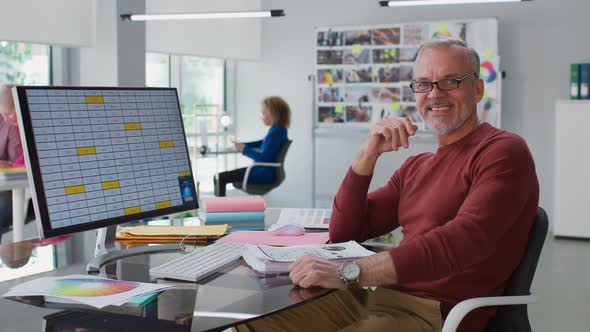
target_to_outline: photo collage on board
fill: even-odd
[[[416,107],[414,94],[409,86],[414,76],[414,62],[417,52],[418,45],[424,41],[441,37],[452,37],[466,40],[466,23],[419,23],[397,25],[389,27],[358,29],[360,28],[320,29],[316,32],[317,59],[316,63],[317,73],[317,121],[323,126],[336,126],[344,124],[352,124],[368,126],[382,118],[390,116],[402,116],[410,118],[420,129],[424,129],[424,123]]]

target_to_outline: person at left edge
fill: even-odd
[[[14,162],[23,155],[22,146],[16,116],[16,112],[11,90],[14,85],[8,84],[3,84],[0,88],[0,168],[4,168],[13,167]],[[0,237],[4,230],[12,223],[12,195],[10,191],[0,191]]]

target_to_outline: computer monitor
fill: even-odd
[[[42,238],[99,228],[199,208],[176,88],[67,87],[18,86],[13,89],[36,217],[39,234]],[[114,241],[114,226],[111,232],[109,241]]]

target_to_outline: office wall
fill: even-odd
[[[95,0],[53,0],[49,1],[37,0],[20,0],[16,1],[0,1],[0,40],[24,41],[48,44],[74,46],[89,45],[94,44]]]
[[[235,19],[233,20],[205,20],[171,21],[153,21],[147,22],[147,50],[155,52],[196,55],[237,59],[260,59],[260,45],[261,21],[257,19]],[[179,13],[250,10],[260,10],[260,0],[234,0],[212,1],[177,0],[146,0],[146,13]]]
[[[295,139],[286,163],[287,179],[282,187],[267,196],[271,204],[297,206],[311,206],[312,176],[312,85],[306,77],[314,71],[314,26],[375,24],[454,19],[496,17],[499,21],[499,45],[502,69],[508,73],[503,83],[503,105],[502,128],[518,133],[527,140],[536,162],[541,188],[541,205],[552,211],[554,140],[554,114],[555,100],[567,96],[569,76],[569,62],[590,61],[590,44],[583,39],[589,29],[588,16],[590,2],[583,0],[537,0],[525,3],[448,6],[413,8],[380,8],[376,1],[342,0],[301,0],[297,1],[275,0],[262,2],[262,8],[285,8],[286,18],[263,20],[262,45],[262,60],[258,62],[238,62],[237,74],[238,138],[253,138],[263,134],[265,130],[257,118],[259,101],[264,95],[277,94],[284,96],[293,108],[293,126],[289,135]],[[349,139],[344,134],[338,147],[346,157],[321,167],[333,167],[339,171],[350,162],[350,150],[357,149],[360,139],[358,135]],[[383,174],[389,171],[385,165],[376,171]],[[586,153],[581,141],[571,144],[580,144],[581,152]]]

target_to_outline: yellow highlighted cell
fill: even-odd
[[[77,149],[77,154],[80,155],[85,155],[96,154],[96,147],[80,147],[78,148]]]
[[[104,99],[103,96],[86,96],[86,102],[89,103],[96,104],[100,104],[104,103]]]
[[[161,142],[159,144],[160,148],[165,148],[174,147],[174,141],[170,140],[166,141],[159,141]]]
[[[182,171],[184,172],[180,172],[179,175],[181,177],[186,176],[190,176],[191,174],[191,172],[189,171]]]
[[[102,189],[104,190],[118,188],[120,187],[120,184],[118,180],[113,180],[115,181],[110,181],[102,182]]]
[[[124,213],[125,211],[125,215],[127,215],[139,213],[141,212],[141,207],[139,206],[135,206],[133,207],[125,208]]]
[[[157,202],[156,204],[156,208],[159,209],[166,208],[171,206],[171,201],[160,201],[162,202]]]
[[[137,122],[132,122],[134,123],[125,123],[125,129],[128,130],[137,130],[141,129],[141,123]]]
[[[85,189],[84,185],[80,185],[76,186],[73,186],[65,187],[65,191],[66,195],[77,194],[86,192],[85,191]]]

